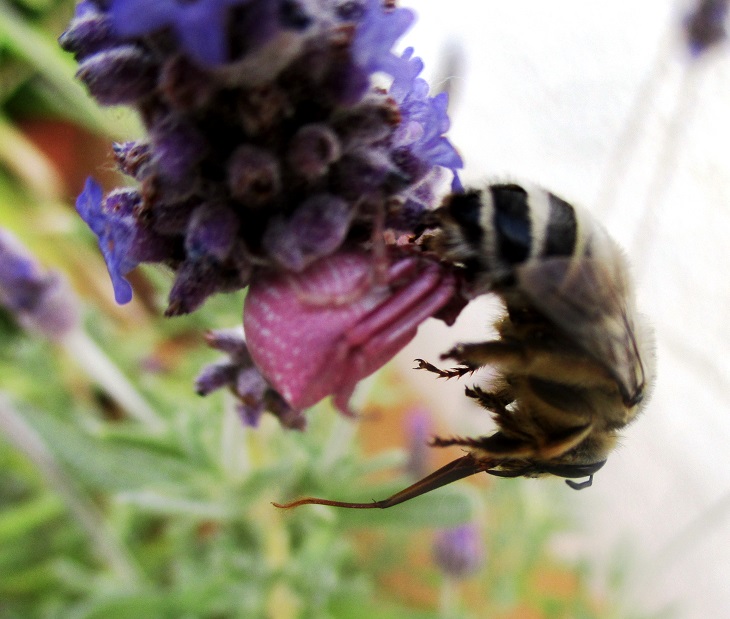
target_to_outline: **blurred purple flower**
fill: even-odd
[[[79,318],[76,298],[66,281],[56,272],[44,270],[26,248],[11,234],[0,228],[0,306],[9,311],[21,327],[38,332],[52,339],[60,339],[78,325]]]
[[[694,0],[696,4],[691,12],[685,17],[684,24],[685,34],[690,52],[695,57],[699,56],[712,47],[725,40],[727,35],[728,0]]]
[[[461,579],[474,575],[483,566],[485,559],[484,541],[477,526],[473,524],[467,524],[460,526],[443,530],[437,533],[433,549],[435,562],[446,576],[456,579]]]

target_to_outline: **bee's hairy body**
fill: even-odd
[[[470,296],[491,292],[503,298],[507,312],[495,325],[500,338],[488,342],[458,345],[443,357],[459,361],[460,367],[444,372],[421,360],[421,366],[444,376],[459,376],[486,365],[499,373],[491,392],[468,388],[466,393],[492,412],[499,429],[494,435],[473,439],[435,439],[440,446],[455,444],[467,447],[477,459],[499,460],[490,473],[506,476],[554,474],[569,478],[590,475],[601,466],[617,441],[617,432],[633,420],[645,402],[653,377],[653,337],[642,316],[636,313],[626,261],[619,247],[589,214],[540,188],[503,184],[450,196],[434,214],[435,232],[425,243],[443,259],[462,268]]]

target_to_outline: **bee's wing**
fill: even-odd
[[[519,289],[541,313],[569,336],[579,346],[605,367],[616,380],[626,402],[641,398],[645,383],[644,368],[637,344],[633,318],[633,300],[628,286],[626,266],[621,255],[617,253],[610,260],[611,254],[594,257],[555,257],[529,261],[516,269]]]

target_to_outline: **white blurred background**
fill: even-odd
[[[400,3],[415,8],[420,18],[404,39],[426,62],[425,75],[437,89],[446,70],[450,76],[452,130],[449,137],[464,156],[467,185],[498,179],[528,179],[594,211],[627,251],[634,266],[640,308],[649,315],[657,331],[659,376],[653,398],[643,416],[626,431],[622,447],[614,453],[589,490],[577,493],[565,488],[566,500],[583,522],[582,532],[562,542],[563,551],[590,549],[598,564],[606,564],[617,547],[627,548],[632,585],[628,602],[631,610],[659,613],[675,603],[681,618],[730,617],[730,321],[725,317],[730,309],[730,46],[727,42],[699,60],[689,59],[678,32],[686,5],[657,0],[537,1],[414,0]],[[432,320],[423,326],[415,342],[397,358],[408,369],[416,356],[434,360],[454,342],[487,340],[492,306],[486,298],[473,303],[451,330]],[[408,377],[456,431],[478,435],[490,429],[488,417],[463,396],[464,381],[438,381],[429,373],[406,371]],[[444,66],[454,48],[460,61],[450,69]],[[542,483],[522,480],[502,483]]]

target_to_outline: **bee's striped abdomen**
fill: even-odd
[[[575,252],[577,236],[577,226],[576,213],[574,207],[552,193],[548,193],[549,209],[548,222],[541,255],[545,257],[552,256],[570,256]]]
[[[493,184],[480,191],[474,190],[450,196],[438,213],[441,220],[441,231],[435,243],[435,250],[444,258],[463,265],[467,278],[475,287],[475,292],[485,292],[495,286],[509,287],[515,284],[515,268],[530,261],[562,256],[569,257],[581,250],[579,216],[575,208],[566,201],[539,187],[526,188],[516,184]]]
[[[530,256],[532,245],[531,215],[527,192],[521,187],[517,185],[492,185],[488,190],[491,195],[492,208],[491,221],[495,237],[496,256],[501,262],[511,265],[523,262]]]

